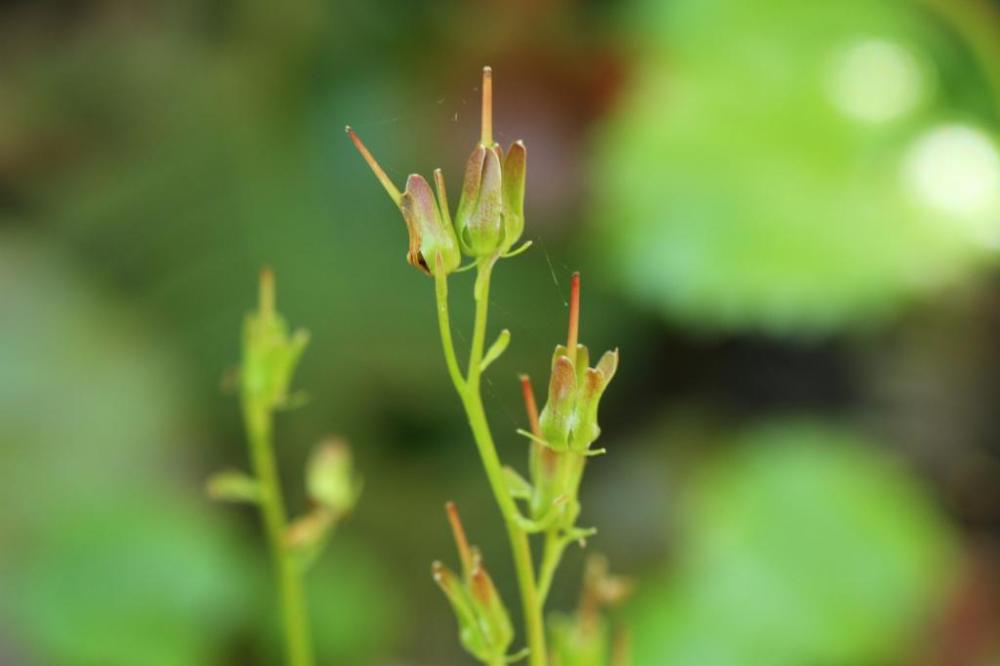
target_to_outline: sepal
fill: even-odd
[[[503,241],[503,251],[507,252],[522,235],[525,223],[524,212],[524,203],[526,172],[526,148],[522,140],[518,140],[513,143],[509,149],[503,163],[503,180],[502,191],[504,236]]]

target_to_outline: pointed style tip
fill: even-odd
[[[533,387],[529,375],[525,374],[521,374],[520,379],[525,407],[529,422],[531,433],[536,437],[541,437],[541,431],[537,403],[535,399]]]
[[[350,126],[346,126],[345,131],[358,151],[369,166],[386,191],[397,206],[401,206],[402,195],[365,145],[357,134]]]
[[[262,313],[273,313],[275,308],[275,285],[274,272],[270,266],[265,266],[260,270],[259,279],[260,288],[259,301],[259,308]]]
[[[492,128],[493,98],[492,73],[492,68],[488,66],[483,68],[482,79],[482,122],[481,141],[482,145],[490,148],[493,144]]]
[[[445,506],[449,521],[463,567],[463,571],[467,573],[471,570],[473,561],[470,547],[454,501],[448,501]]]
[[[567,350],[574,355],[578,341],[579,329],[580,303],[580,272],[574,272],[571,277],[569,307],[569,325],[567,343]]]

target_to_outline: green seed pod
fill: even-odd
[[[463,252],[474,257],[488,256],[498,251],[504,238],[502,192],[502,177],[499,146],[488,148],[481,144],[472,153],[467,162],[463,186],[455,219],[456,230]]]
[[[474,547],[470,547],[454,504],[449,502],[446,509],[462,564],[462,577],[458,576],[438,562],[433,563],[432,572],[434,579],[449,600],[458,621],[460,639],[464,647],[481,662],[494,663],[504,656],[514,637],[513,628],[506,608],[483,564],[480,552]]]
[[[444,593],[450,604],[456,617],[459,627],[459,639],[464,648],[471,654],[479,660],[485,662],[489,660],[491,652],[464,583],[457,575],[439,562],[435,561],[432,565],[432,577]]]
[[[253,411],[278,409],[287,405],[289,396],[288,392],[293,373],[308,341],[308,334],[302,329],[290,334],[287,322],[275,311],[274,274],[268,269],[261,271],[259,305],[257,311],[249,313],[245,318],[243,331],[242,360],[240,371],[240,385],[244,409]]]

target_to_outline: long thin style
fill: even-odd
[[[481,143],[488,148],[492,147],[493,143],[492,130],[492,106],[493,102],[492,71],[491,67],[487,66],[483,68],[482,79],[481,141]]]
[[[580,276],[579,272],[574,272],[571,277],[569,307],[569,321],[567,343],[567,350],[571,356],[575,358],[576,349],[578,342],[580,307]]]
[[[401,193],[393,183],[391,179],[382,168],[358,136],[350,126],[346,126],[345,131],[359,152],[367,163],[396,205],[400,207],[401,201]]]
[[[464,573],[467,579],[473,570],[473,559],[466,535],[459,516],[456,505],[450,501],[446,503],[446,510],[462,563]]]
[[[539,413],[530,377],[525,373],[520,376],[523,397],[525,404],[526,412],[528,416],[531,433],[536,437],[541,438],[541,432],[539,420]]]

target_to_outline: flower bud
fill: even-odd
[[[456,230],[464,252],[475,257],[487,256],[499,250],[504,239],[501,166],[499,146],[488,148],[481,144],[472,153],[467,162],[464,181],[455,220]]]
[[[261,272],[259,305],[258,310],[247,315],[244,323],[242,360],[240,372],[240,384],[245,410],[269,410],[287,406],[289,398],[288,391],[292,375],[308,341],[308,335],[303,329],[290,334],[287,323],[275,310],[274,281],[273,274],[268,268]]]
[[[630,593],[633,584],[626,579],[608,574],[607,562],[602,556],[590,556],[586,563],[583,588],[578,609],[573,615],[555,615],[550,623],[552,639],[552,651],[554,663],[580,666],[613,663],[629,663],[627,645],[621,641],[626,638],[620,634],[613,641],[605,609],[620,604]]]
[[[450,604],[456,617],[459,627],[459,638],[461,643],[466,650],[480,661],[488,662],[492,653],[472,605],[468,592],[464,583],[456,574],[436,560],[432,565],[432,575],[434,580],[444,593]]]
[[[589,367],[589,352],[586,346],[577,343],[579,315],[579,274],[573,274],[570,304],[570,322],[567,346],[557,345],[554,355],[547,402],[539,420],[542,441],[555,450],[587,454],[600,433],[597,419],[599,399],[617,371],[619,355],[617,350],[606,352],[595,368]]]
[[[360,483],[354,478],[351,453],[346,444],[338,440],[331,440],[319,446],[310,459],[307,466],[307,489],[311,499],[338,517],[348,513],[356,502],[360,493]]]

